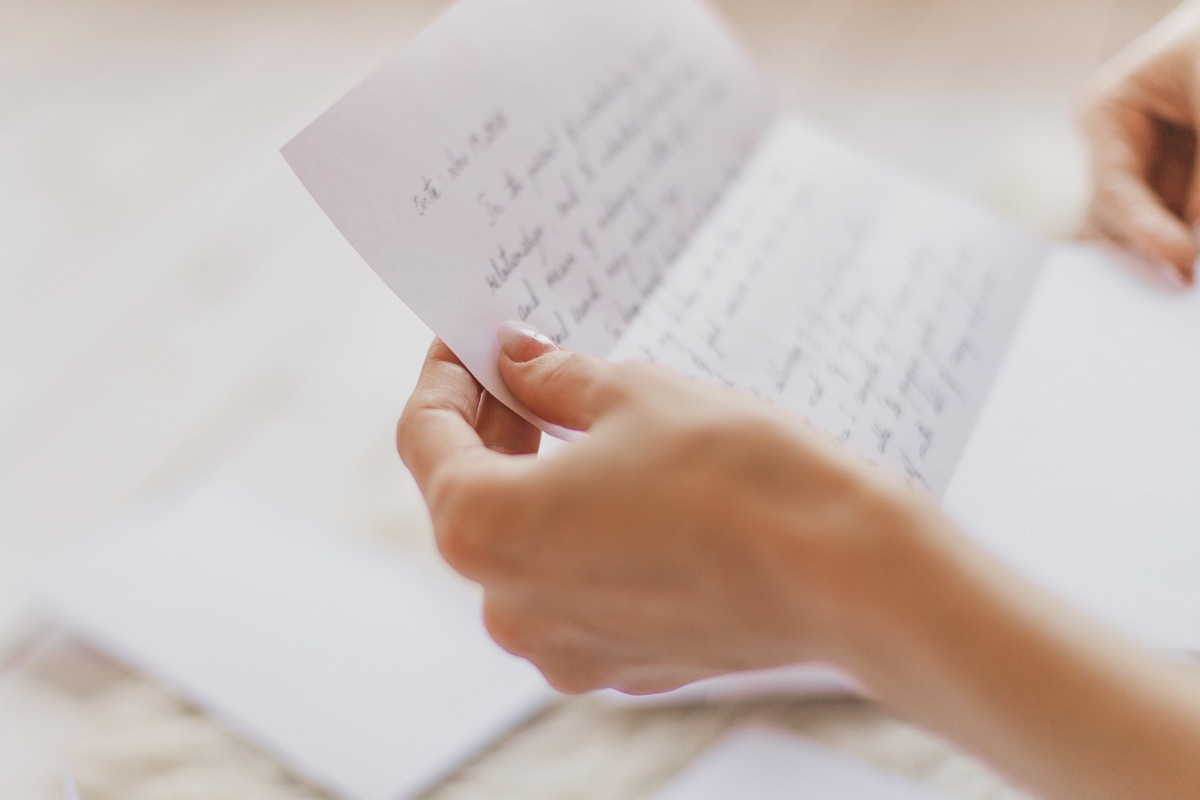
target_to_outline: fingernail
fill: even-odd
[[[1164,260],[1153,262],[1152,266],[1161,281],[1169,288],[1175,290],[1181,290],[1187,288],[1189,284],[1187,279],[1177,266]]]
[[[503,353],[511,360],[520,363],[526,362],[559,348],[550,338],[526,323],[510,321],[502,324],[497,335]]]

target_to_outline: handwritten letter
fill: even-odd
[[[506,320],[524,320],[570,348],[616,359],[647,358],[781,403],[866,455],[940,494],[961,451],[1041,258],[1041,245],[1013,228],[831,143],[793,122],[772,120],[770,98],[737,46],[703,6],[690,0],[508,0],[464,0],[393,62],[368,79],[285,148],[285,156],[320,204],[378,274],[452,348],[487,389],[535,422],[512,398],[497,373],[495,331]]]
[[[770,122],[772,102],[745,57],[705,8],[688,0],[596,2],[592,0],[466,0],[288,145],[284,154],[320,204],[378,274],[444,339],[489,390],[517,408],[496,372],[495,330],[506,320],[525,320],[571,348],[604,355],[618,339],[713,207]]]
[[[640,358],[662,362],[690,375],[749,391],[793,410],[875,462],[889,466],[938,494],[944,490],[1030,290],[1044,249],[1040,243],[1003,223],[853,153],[789,120],[777,123],[708,222],[692,242],[610,356],[620,360]]]

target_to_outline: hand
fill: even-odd
[[[1192,798],[1200,781],[1200,698],[1191,675],[1119,640],[1012,573],[975,547],[916,495],[853,459],[800,422],[746,397],[700,386],[649,365],[614,365],[556,349],[549,341],[507,330],[500,371],[516,396],[539,417],[589,434],[561,451],[537,460],[538,431],[484,393],[449,350],[436,340],[398,427],[398,447],[429,503],[439,547],[452,565],[484,586],[484,620],[500,645],[535,662],[554,686],[569,693],[611,686],[631,693],[662,691],[714,674],[818,659],[849,670],[866,690],[897,712],[967,747],[1039,796]]]
[[[516,397],[540,418],[589,435],[550,456],[535,460],[539,432],[485,393],[443,343],[434,341],[417,387],[398,425],[398,447],[428,502],[440,551],[454,568],[483,586],[485,623],[499,645],[534,662],[554,686],[569,693],[611,686],[631,693],[660,692],[710,675],[812,660],[841,661],[844,646],[871,627],[874,592],[890,582],[874,573],[896,571],[901,543],[927,529],[932,511],[912,492],[868,467],[798,420],[746,396],[708,388],[648,364],[611,364],[556,348],[545,339],[507,327],[502,336],[501,373]]]
[[[1177,286],[1193,283],[1196,256],[1196,228],[1200,220],[1200,181],[1197,177],[1197,130],[1200,125],[1200,3],[1187,2],[1100,71],[1087,95],[1083,111],[1083,126],[1090,145],[1094,185],[1086,231],[1113,239],[1154,266],[1167,281]]]

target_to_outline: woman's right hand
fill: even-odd
[[[448,562],[485,589],[484,619],[497,642],[536,664],[556,687],[571,692],[610,687],[637,693],[663,691],[711,675],[814,660],[851,664],[850,648],[870,649],[892,608],[888,593],[906,560],[899,553],[945,523],[928,503],[802,422],[765,403],[729,390],[707,387],[649,364],[613,364],[556,348],[549,341],[507,329],[501,372],[514,394],[538,416],[560,426],[589,432],[582,440],[549,456],[534,460],[538,431],[488,396],[442,344],[436,343],[399,427],[399,448],[428,501],[439,546]]]
[[[1197,131],[1200,126],[1200,2],[1189,0],[1100,70],[1084,98],[1082,121],[1091,152],[1093,193],[1085,231],[1114,240],[1158,270],[1164,280],[1176,285],[1194,283],[1197,227],[1200,222],[1200,162],[1197,158]]]

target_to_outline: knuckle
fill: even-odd
[[[541,377],[542,383],[547,386],[557,387],[560,391],[570,386],[573,381],[573,359],[569,357],[549,359],[542,367],[543,371]]]
[[[482,577],[511,579],[527,568],[528,544],[540,505],[530,501],[530,490],[521,476],[487,463],[475,464],[461,462],[438,471],[431,477],[425,491],[438,549],[447,563],[464,576],[477,580]]]
[[[685,421],[678,433],[678,444],[684,456],[697,458],[732,452],[757,452],[756,446],[762,443],[778,442],[780,433],[778,424],[764,415],[739,411],[731,413],[718,410],[716,412],[697,416]]]
[[[595,382],[594,372],[580,354],[570,353],[551,360],[545,367],[542,376],[543,386],[547,387],[555,394],[565,398],[576,395],[581,391],[587,392]]]
[[[425,490],[426,500],[435,516],[439,515],[452,516],[459,511],[462,504],[462,496],[468,489],[465,485],[465,479],[461,468],[444,465],[430,476]]]
[[[608,409],[628,406],[634,400],[634,393],[629,385],[614,375],[603,375],[592,380],[587,388],[585,400],[587,407]]]
[[[535,637],[530,623],[525,617],[510,607],[486,598],[483,608],[483,622],[490,636],[501,648],[514,655],[525,656],[531,651]]]
[[[610,372],[619,383],[626,388],[644,386],[649,383],[660,381],[666,376],[674,374],[661,365],[645,361],[631,361],[613,365]]]
[[[469,577],[479,573],[489,562],[493,527],[489,523],[489,515],[481,503],[477,502],[473,480],[460,470],[438,475],[431,483],[427,499],[431,510],[437,547],[447,563],[460,573]]]
[[[652,374],[657,374],[658,368],[653,365],[635,362],[626,362],[610,365],[593,377],[589,387],[593,400],[600,407],[620,407],[629,405],[636,401],[640,391],[644,390]]]
[[[604,683],[590,671],[582,669],[574,664],[559,664],[554,662],[536,663],[546,680],[555,691],[565,695],[579,695],[605,687]]]
[[[556,352],[530,362],[517,363],[505,362],[505,380],[516,396],[524,402],[537,401],[552,406],[571,406],[579,392],[579,373],[575,365],[576,355],[568,352]]]
[[[415,420],[416,414],[411,400],[406,405],[397,421],[395,433],[396,449],[402,460],[407,465],[409,460],[407,456],[410,445],[415,440],[416,428]]]
[[[728,422],[707,415],[690,419],[678,425],[673,438],[673,458],[684,463],[693,463],[691,460],[725,452],[724,444],[727,438]]]
[[[486,545],[473,525],[457,522],[448,523],[444,522],[435,522],[435,537],[438,550],[445,561],[460,574],[471,577],[479,574],[487,562]]]

